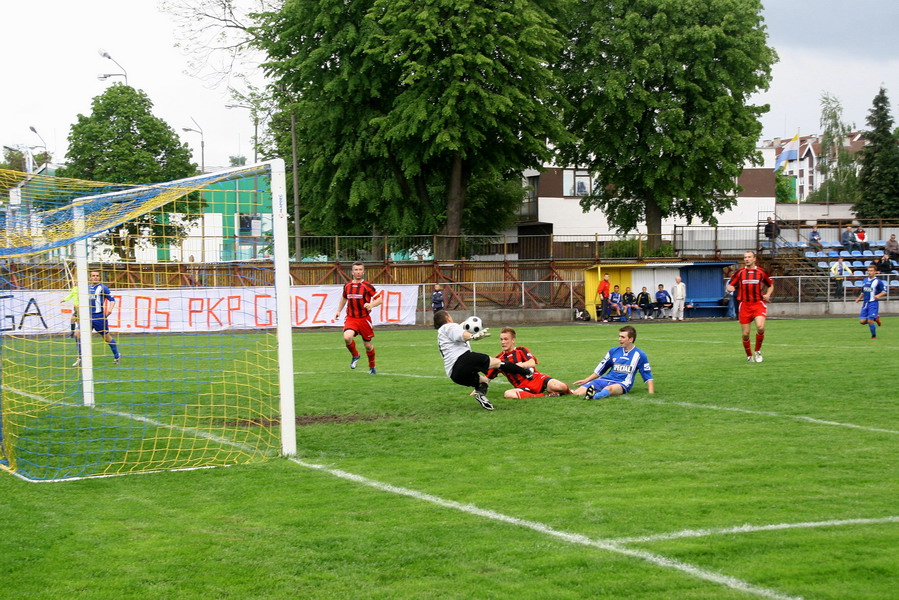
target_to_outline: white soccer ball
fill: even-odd
[[[476,316],[472,316],[461,323],[463,330],[467,331],[472,334],[477,333],[483,329],[483,324],[481,319]]]

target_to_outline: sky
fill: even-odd
[[[168,123],[194,151],[194,162],[201,163],[200,135],[182,128],[203,129],[206,168],[228,166],[230,156],[241,155],[252,161],[253,124],[249,110],[224,108],[233,101],[227,86],[244,90],[239,79],[214,85],[189,73],[188,55],[175,45],[180,32],[173,18],[159,9],[159,0],[35,0],[29,3],[6,0],[1,7],[0,42],[8,66],[0,96],[0,144],[9,145],[47,146],[57,162],[64,161],[68,133],[78,114],[90,115],[92,100],[122,76],[100,81],[97,74],[120,72],[116,64],[98,54],[102,47],[126,70],[129,84],[147,93],[154,105],[154,114]],[[826,91],[842,102],[844,120],[862,130],[878,88],[885,87],[892,102],[894,119],[899,120],[899,42],[894,30],[899,20],[899,2],[892,0],[822,0],[812,3],[764,1],[764,16],[770,43],[780,55],[769,91],[753,96],[753,104],[769,104],[772,110],[762,118],[763,139],[820,133],[820,96]]]

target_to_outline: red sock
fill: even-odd
[[[358,355],[358,353],[355,342],[354,340],[350,340],[350,342],[346,344],[346,346],[353,357],[359,356]]]
[[[764,334],[756,333],[755,344],[755,351],[759,351],[761,349],[764,338]]]
[[[375,350],[373,349],[370,351],[366,350],[366,354],[368,359],[368,363],[370,368],[374,368],[375,366]]]
[[[751,356],[752,354],[751,350],[750,341],[747,339],[743,339],[742,342],[747,356]]]

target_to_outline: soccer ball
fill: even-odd
[[[461,327],[462,325],[463,330],[467,331],[472,334],[477,333],[483,329],[483,324],[481,319],[476,316],[472,316],[462,322]]]

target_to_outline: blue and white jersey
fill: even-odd
[[[92,316],[100,317],[105,315],[104,306],[106,301],[112,303],[116,302],[110,290],[105,284],[99,283],[95,284],[91,284],[89,291],[90,305],[90,311]]]
[[[614,304],[621,304],[622,300],[622,298],[620,292],[612,292],[610,295],[610,302]]]
[[[863,294],[863,302],[866,304],[877,301],[876,295],[885,291],[885,286],[883,282],[876,277],[872,278],[868,278],[866,277],[863,282],[862,292]]]
[[[605,379],[619,383],[628,389],[633,385],[636,374],[639,372],[645,382],[653,379],[647,355],[637,347],[632,348],[629,352],[620,347],[611,348],[593,372],[601,378],[606,371]]]

